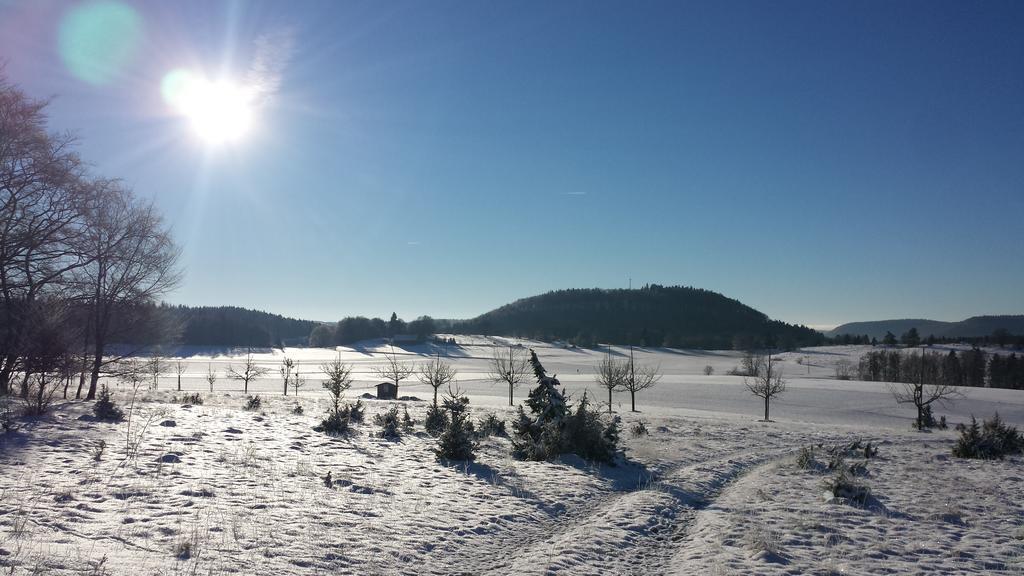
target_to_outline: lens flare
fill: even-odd
[[[193,72],[183,69],[174,69],[163,77],[161,84],[161,93],[166,102],[177,112],[189,120],[194,131],[201,139],[209,144],[220,144],[237,141],[247,134],[252,127],[254,91],[228,81],[211,81]]]
[[[99,85],[111,82],[133,59],[142,34],[142,19],[134,9],[120,2],[105,1],[81,5],[69,11],[62,20],[58,33],[59,53],[64,64],[75,77],[92,84]]]

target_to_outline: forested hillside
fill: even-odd
[[[562,339],[584,346],[607,343],[713,349],[770,346],[784,347],[819,344],[824,337],[812,329],[769,319],[766,315],[738,301],[708,290],[678,286],[663,286],[651,284],[639,289],[571,289],[554,291],[513,302],[470,320],[455,323],[453,329],[458,332],[529,337],[547,340]]]
[[[922,338],[930,335],[939,338],[973,338],[991,335],[999,329],[1012,334],[1024,334],[1024,315],[994,315],[992,316],[975,316],[959,322],[949,322],[921,319],[904,319],[856,322],[844,324],[829,332],[828,336],[853,335],[857,336],[864,335],[881,340],[887,332],[898,336],[915,327]]]
[[[305,345],[310,334],[317,323],[313,321],[295,319],[260,311],[231,306],[207,307],[191,307],[178,305],[164,307],[180,330],[179,343],[185,345],[248,346],[260,347],[279,346],[285,343]]]

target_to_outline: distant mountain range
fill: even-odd
[[[584,346],[605,343],[682,348],[705,348],[720,349],[771,346],[783,347],[813,345],[823,341],[821,333],[808,328],[770,319],[765,314],[721,294],[699,288],[651,284],[638,289],[577,289],[559,290],[518,300],[469,320],[452,322],[452,329],[461,333],[526,337],[547,340],[565,340]]]
[[[888,331],[898,337],[915,327],[922,338],[930,336],[954,338],[961,337],[979,337],[992,335],[997,329],[1004,329],[1013,334],[1024,334],[1024,315],[997,315],[995,316],[975,316],[959,322],[950,322],[921,319],[899,319],[848,323],[841,325],[825,334],[831,337],[843,335],[866,335],[870,338],[882,339]]]

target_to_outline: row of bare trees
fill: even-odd
[[[617,391],[626,391],[630,393],[631,411],[636,412],[636,393],[652,387],[660,380],[660,373],[657,367],[650,365],[637,365],[634,358],[632,347],[630,347],[629,359],[617,360],[608,353],[595,368],[597,383],[608,391],[608,412],[612,412],[612,394]]]
[[[121,181],[94,177],[74,150],[75,138],[68,134],[47,132],[46,102],[32,99],[0,77],[0,394],[52,394],[54,383],[64,380],[66,393],[73,374],[80,376],[75,397],[95,398],[100,375],[111,364],[162,338],[166,334],[155,301],[179,282],[178,251],[154,205],[135,196]],[[135,347],[119,346],[113,354],[114,345],[129,342]]]

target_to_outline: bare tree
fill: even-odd
[[[378,377],[391,382],[395,385],[397,395],[400,382],[412,376],[415,372],[414,366],[398,361],[397,357],[392,346],[390,353],[385,352],[385,363],[380,366],[373,366],[372,370]]]
[[[637,392],[653,387],[660,379],[660,370],[658,367],[647,365],[638,366],[635,364],[632,347],[630,350],[630,355],[622,382],[622,387],[630,393],[631,401],[631,411],[636,412],[635,397]]]
[[[441,386],[449,386],[455,379],[457,373],[454,367],[450,364],[441,360],[440,357],[434,357],[428,362],[420,365],[418,369],[418,378],[420,382],[433,388],[433,403],[435,407],[438,405],[438,391]]]
[[[289,385],[294,367],[294,361],[289,358],[285,357],[282,362],[279,370],[283,379],[283,385],[284,395],[287,396]]]
[[[299,363],[297,361],[295,365],[295,371],[291,383],[292,388],[295,396],[297,397],[300,389],[305,385],[305,380],[302,376],[300,369]]]
[[[83,209],[89,194],[82,163],[72,149],[75,140],[70,136],[46,133],[45,101],[33,100],[8,83],[0,70],[0,395],[10,393],[12,379],[26,353],[28,332],[32,329],[32,316],[37,313],[41,298],[66,301],[69,282],[74,272],[89,263],[89,257],[79,249],[84,227]]]
[[[158,383],[160,375],[166,370],[164,358],[159,355],[153,355],[147,362],[145,367],[147,371],[152,379],[152,390],[158,390]]]
[[[129,190],[116,181],[101,181],[96,183],[95,200],[87,210],[88,227],[85,244],[90,264],[81,269],[80,287],[92,311],[90,326],[92,331],[93,363],[87,399],[94,399],[100,373],[104,366],[120,358],[106,358],[107,343],[121,331],[130,332],[155,327],[159,314],[152,306],[154,300],[179,284],[180,276],[177,266],[179,253],[154,206],[140,201]]]
[[[186,369],[186,364],[181,359],[177,359],[174,364],[174,368],[176,373],[177,379],[177,390],[181,392],[181,378],[184,373]]]
[[[126,423],[125,427],[126,443],[126,461],[134,458],[138,451],[146,432],[153,420],[155,412],[151,412],[149,418],[140,425],[136,422],[133,429],[133,420],[136,413],[136,401],[138,393],[149,372],[147,365],[134,358],[123,358],[113,365],[113,373],[119,382],[128,385],[131,390],[130,400],[126,412]]]
[[[509,345],[507,353],[504,348],[495,348],[489,364],[489,371],[487,376],[492,382],[508,384],[508,405],[513,406],[513,393],[516,388],[530,372],[530,359],[522,348],[517,348]],[[437,390],[434,390],[434,404],[437,404]]]
[[[758,355],[751,351],[746,351],[741,359],[740,372],[743,376],[756,376],[759,372],[764,361],[763,356]]]
[[[920,371],[919,381],[915,383],[888,383],[889,389],[898,404],[914,404],[917,413],[914,425],[916,429],[921,430],[931,425],[930,418],[930,408],[932,404],[946,405],[963,397],[958,387],[947,384],[924,384],[924,377],[925,369]],[[922,350],[921,357],[922,367],[924,360],[924,353]]]
[[[212,367],[211,363],[208,367],[208,371],[205,378],[209,386],[210,392],[214,392],[214,387],[216,382],[218,378],[216,371]]]
[[[596,380],[599,385],[608,391],[608,412],[612,414],[612,408],[613,404],[612,397],[613,392],[625,389],[625,381],[630,366],[629,362],[616,360],[608,353],[595,368]]]
[[[226,376],[230,379],[243,382],[244,386],[244,392],[248,394],[248,386],[251,381],[263,377],[270,370],[257,365],[253,358],[250,350],[247,354],[241,370],[236,370],[233,365],[229,365]]]
[[[754,362],[755,374],[744,378],[744,384],[752,394],[763,399],[764,403],[764,422],[770,422],[769,413],[771,399],[781,395],[786,391],[786,383],[782,376],[781,370],[776,365],[770,353],[766,357],[758,356]]]
[[[351,387],[353,380],[351,375],[352,371],[351,365],[343,362],[339,353],[335,360],[320,365],[321,371],[325,374],[326,378],[322,384],[323,387],[329,394],[331,402],[331,413],[336,414],[341,410],[341,402],[346,391]]]
[[[837,361],[834,366],[835,376],[837,380],[850,380],[854,372],[854,365],[852,361],[844,358]]]

